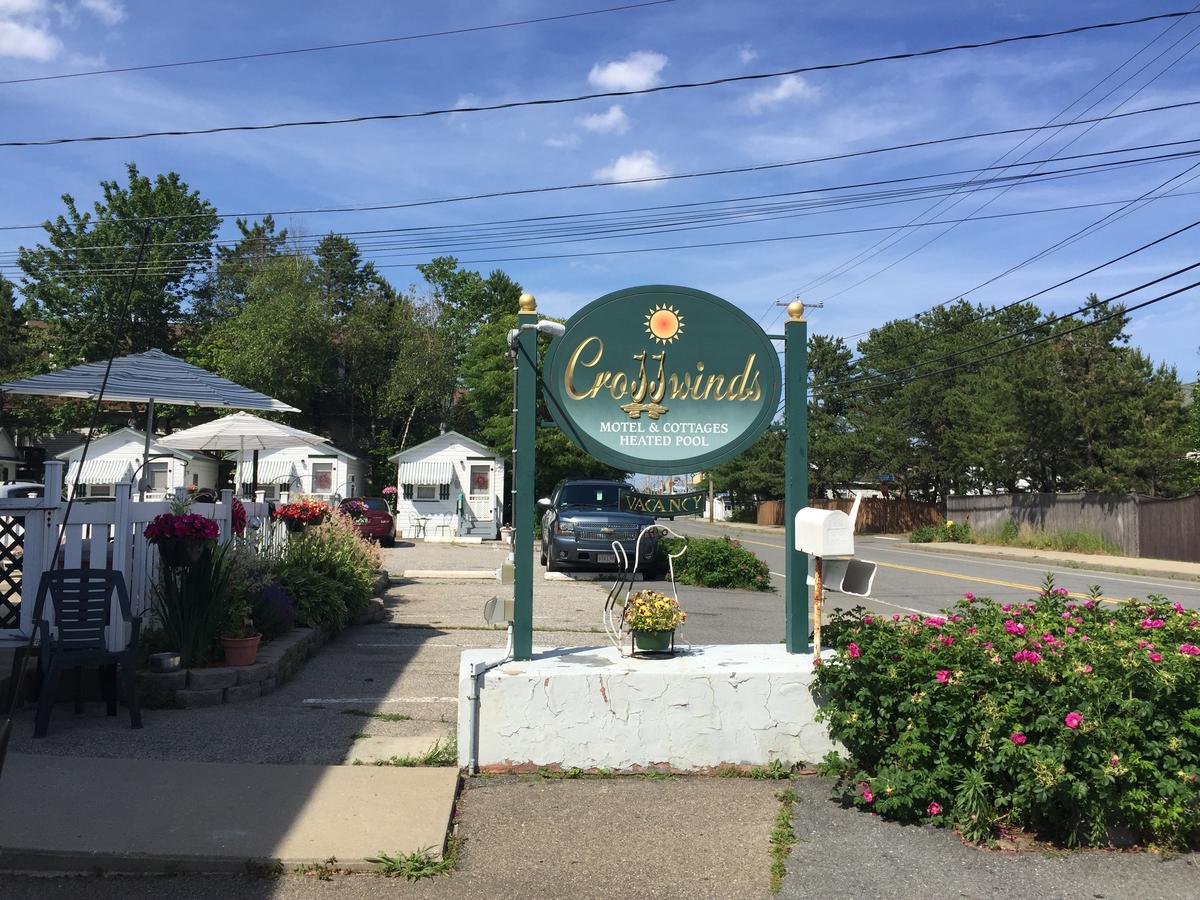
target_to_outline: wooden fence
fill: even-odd
[[[1019,528],[1024,526],[1044,532],[1082,531],[1097,535],[1117,547],[1127,556],[1200,562],[1200,494],[1172,500],[1136,495],[1081,493],[1024,493],[1005,495],[952,497],[947,502],[947,515],[954,520],[965,520],[975,529],[998,530],[1008,520]]]
[[[123,572],[135,616],[150,609],[153,587],[159,571],[159,555],[143,535],[146,525],[157,515],[170,511],[170,501],[133,501],[131,483],[121,483],[116,485],[114,502],[78,502],[72,507],[71,518],[63,532],[59,558],[59,568],[99,567]],[[12,640],[31,634],[33,605],[41,574],[49,568],[67,505],[56,486],[62,483],[62,462],[46,462],[47,497],[0,499],[0,639]],[[258,525],[241,538],[261,553],[286,542],[286,530],[269,518],[269,505],[261,500],[244,502],[248,520]],[[222,542],[232,538],[232,491],[225,490],[215,504],[194,503],[190,510],[217,521]],[[115,650],[123,645],[123,628],[110,628],[110,640]],[[114,603],[113,626],[120,612]]]
[[[916,528],[937,523],[943,519],[941,510],[937,504],[902,499],[880,498],[862,498],[855,529],[858,534],[875,533],[894,534],[908,532]],[[761,525],[784,526],[784,501],[763,501],[758,504],[757,523]],[[827,500],[815,499],[808,502],[810,507],[825,509],[839,509],[847,513],[851,511],[853,499],[839,499]]]

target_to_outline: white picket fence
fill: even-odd
[[[55,544],[63,530],[58,568],[106,568],[123,572],[135,616],[151,609],[154,585],[160,571],[159,551],[143,537],[146,525],[158,515],[170,511],[169,500],[135,501],[130,483],[117,483],[114,502],[75,502],[67,526],[61,529],[68,503],[61,497],[62,462],[46,462],[45,480],[47,496],[40,498],[0,498],[0,523],[7,525],[0,548],[0,599],[8,603],[0,612],[0,644],[28,639],[33,627],[32,614],[41,574],[51,566]],[[287,530],[269,517],[269,505],[260,497],[255,501],[243,501],[249,526],[240,538],[261,553],[284,547]],[[233,491],[225,490],[216,503],[194,503],[189,510],[217,521],[222,543],[232,538]],[[112,648],[123,646],[123,627],[112,627],[109,631]],[[119,610],[114,606],[113,626],[118,626]]]

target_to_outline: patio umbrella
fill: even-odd
[[[247,448],[253,450],[253,462],[251,492],[257,490],[258,478],[258,454],[260,450],[293,447],[299,444],[318,445],[329,441],[325,437],[243,412],[238,412],[170,435],[158,441],[162,445],[179,449],[239,451],[239,468],[244,466],[244,455]]]
[[[146,437],[140,481],[144,486],[156,403],[200,407],[298,412],[294,407],[228,380],[156,349],[114,359],[103,399],[112,402],[147,403]],[[0,384],[0,391],[14,394],[93,399],[98,395],[107,364],[103,361],[85,364],[16,381]]]

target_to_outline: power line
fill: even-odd
[[[856,67],[875,63],[915,59],[953,52],[986,48],[1020,42],[1026,42],[1128,26],[1154,21],[1195,15],[1198,11],[1184,10],[1131,19],[1090,24],[1050,32],[1034,33],[848,61],[688,82],[682,82],[638,89],[600,92],[573,96],[514,101],[492,104],[432,109],[414,112],[375,114],[333,118],[222,126],[198,129],[163,130],[111,135],[72,136],[32,140],[0,142],[0,148],[16,148],[84,143],[140,140],[153,137],[173,137],[261,131],[288,128],[352,124],[376,121],[393,121],[523,108],[571,104],[599,99],[635,96],[701,88]]]
[[[908,318],[913,319],[966,297],[983,287],[996,281],[1086,236],[1090,232],[1097,231],[1134,212],[1138,203],[1145,205],[1170,194],[1200,176],[1193,176],[1169,191],[1158,193],[1169,184],[1196,169],[1199,165],[1193,165],[1179,173],[1174,175],[1124,204],[1118,209],[1109,212],[1047,247],[965,292],[958,294]],[[975,322],[1009,309],[1013,304],[980,315]],[[847,340],[867,334],[868,330],[846,336]],[[927,337],[918,347],[929,342]]]
[[[882,387],[900,387],[918,380],[980,365],[1061,338],[1085,328],[1096,326],[1195,289],[1200,286],[1200,280],[1138,304],[1124,308],[1073,327],[1021,345],[1017,347],[932,372],[919,374],[893,382],[883,382],[864,386],[856,391],[849,392],[846,396],[850,397]],[[1050,323],[1041,323],[1006,337],[1006,340],[1029,333]],[[1094,306],[1099,306],[1111,301],[1101,301]],[[1144,285],[1126,293],[1140,290]],[[1199,263],[1186,268],[1195,268]]]
[[[412,236],[429,235],[440,242],[475,237],[542,237],[648,227],[643,222],[657,227],[726,218],[737,219],[802,209],[842,211],[900,203],[970,187],[971,192],[998,189],[1001,184],[1030,183],[1038,184],[1196,155],[1197,150],[1133,158],[1126,158],[1038,172],[1013,174],[983,181],[944,182],[799,200],[791,199],[808,195],[882,187],[976,173],[990,169],[1036,165],[1043,160],[996,166],[954,170],[895,178],[703,201],[523,218],[514,218],[445,225],[411,226],[338,232],[345,237],[367,236],[374,237],[400,235]],[[1200,137],[1057,157],[1057,163],[1108,157],[1144,151],[1200,144]],[[241,237],[208,241],[155,241],[151,247],[230,247],[241,243]],[[289,240],[290,249],[310,249],[324,239],[324,235]],[[73,248],[73,252],[92,253],[126,248],[126,244],[101,244]],[[367,239],[355,241],[362,251],[381,246]],[[17,257],[18,250],[0,251],[0,257]]]
[[[6,85],[79,78],[92,76],[194,66],[363,47],[490,31],[638,9],[676,2],[676,0],[649,0],[639,3],[529,19],[375,39],[280,50],[152,64],[143,64],[120,67],[1,80],[0,85]]]
[[[883,253],[906,238],[907,232],[883,237],[867,248],[825,274],[802,285],[796,293],[809,292],[818,285],[844,275]],[[1065,107],[1045,124],[1050,125],[1174,29],[1184,20],[1176,18],[1161,32]],[[1080,119],[1196,31],[1198,26],[1177,40],[1075,116],[1074,119]],[[945,231],[891,263],[827,298],[837,297],[874,278],[920,251],[952,230],[955,226],[950,226]],[[1186,56],[1190,50],[1166,66],[1109,112],[1116,112]],[[1013,147],[994,161],[999,163],[1035,137],[1038,131],[1027,135]],[[1033,152],[1057,135],[1058,131],[1051,131],[1036,146],[1026,151],[1013,165],[1018,165]],[[947,206],[945,200],[938,201],[922,213],[932,215],[939,206],[951,208],[963,200],[959,197]],[[1071,138],[1070,142],[1050,157],[1054,158],[1097,125],[1093,124]],[[1200,9],[1200,4],[1196,4],[1192,10]],[[994,202],[995,196],[986,202]]]
[[[317,214],[373,212],[415,208],[489,199],[615,186],[656,183],[727,175],[753,173],[928,147],[977,139],[1055,128],[1059,129],[1155,113],[1200,106],[1200,99],[1140,109],[1050,126],[1042,125],[1018,127],[946,137],[797,160],[706,170],[696,172],[609,181],[599,181],[485,192],[448,197],[380,204],[238,212],[216,215],[221,219]],[[184,214],[127,218],[125,222],[166,221],[208,217],[207,213]],[[42,223],[0,226],[0,231],[25,230],[42,230],[46,225]]]
[[[770,237],[662,246],[541,255],[465,259],[459,260],[460,264],[467,265],[605,256],[614,256],[680,250],[704,249],[708,248],[793,241],[876,232],[898,227],[893,224],[866,228],[807,233]],[[1104,201],[1089,203],[991,214],[966,220],[976,222],[993,219],[1003,219],[1121,204],[1128,201]],[[418,263],[375,263],[375,269],[400,268],[414,268]],[[938,220],[904,227],[918,228],[950,223],[957,220]],[[211,257],[197,258],[196,263],[211,263]],[[180,274],[172,271],[158,271],[150,274]],[[165,261],[163,265],[177,265],[180,261]],[[424,259],[430,258],[426,253],[417,255]],[[119,269],[108,270],[113,274],[120,274]],[[1193,196],[1189,193],[1175,196]]]
[[[1069,313],[1054,316],[1029,328],[969,347],[957,350],[937,358],[924,360],[884,372],[866,373],[826,386],[826,391],[852,386],[875,379],[886,379],[925,366],[934,365],[1005,341],[1072,316],[1089,311],[1101,305],[1117,300],[1195,268],[1200,267],[1200,263],[1194,263],[1136,287],[1103,300],[1087,304]],[[1012,308],[1125,259],[1135,255],[1200,225],[1200,219],[1186,226],[1090,269],[1008,304],[999,310],[993,310],[993,315]],[[981,317],[963,325],[965,326],[980,321]],[[940,336],[946,336],[944,330]]]

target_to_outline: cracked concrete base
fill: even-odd
[[[764,765],[776,760],[788,763],[815,762],[837,748],[815,716],[817,707],[810,692],[812,655],[788,654],[782,644],[697,646],[670,659],[627,659],[611,647],[582,647],[536,651],[532,661],[507,663],[482,675],[477,730],[479,767],[507,771],[539,766],[626,771],[661,768],[684,772],[713,770],[728,765]],[[460,660],[459,739],[460,766],[468,763],[472,738],[466,713],[470,692],[469,664],[495,659],[495,651],[466,650]]]

